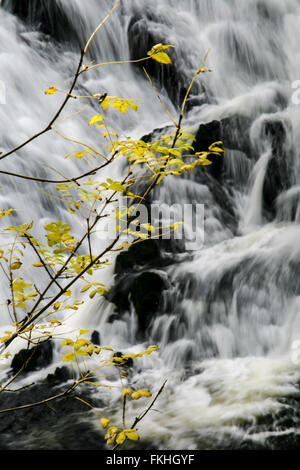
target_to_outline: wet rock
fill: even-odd
[[[195,141],[193,145],[196,152],[208,151],[209,146],[216,142],[223,140],[223,135],[221,127],[221,122],[216,120],[210,122],[206,124],[201,124],[198,129],[195,136]],[[223,158],[215,155],[210,155],[208,160],[212,161],[212,165],[208,166],[206,169],[206,171],[210,172],[215,178],[220,179],[222,174],[223,164]]]
[[[246,153],[249,157],[253,156],[253,151],[250,140],[250,128],[252,122],[250,118],[240,115],[232,115],[218,121],[216,120],[204,124],[200,124],[196,134],[196,142],[194,145],[197,151],[207,150],[210,145],[215,142],[221,140],[225,148],[234,150],[238,150]]]
[[[290,139],[289,130],[281,120],[266,120],[263,127],[262,131],[272,150],[272,156],[268,163],[263,189],[263,199],[265,208],[274,214],[276,213],[275,202],[277,197],[284,191],[291,187],[293,183],[293,158],[290,152],[289,143]]]
[[[56,368],[54,373],[52,374],[48,374],[46,378],[46,380],[49,384],[54,385],[58,385],[62,384],[66,382],[72,378],[72,374],[69,368],[65,366],[61,367]]]
[[[2,4],[3,8],[16,15],[32,28],[40,31],[45,34],[50,36],[57,41],[62,42],[68,41],[78,48],[80,47],[78,36],[71,21],[59,2],[53,0],[50,2],[47,0],[3,0]]]
[[[137,274],[155,267],[167,265],[170,261],[168,255],[163,255],[159,244],[159,240],[153,239],[149,239],[130,246],[128,250],[120,253],[117,257],[115,264],[115,283],[106,295],[107,300],[115,304],[119,313],[112,316],[109,320],[119,319],[122,313],[129,310],[130,306],[130,293],[136,278]]]
[[[42,402],[65,390],[56,387],[56,383],[47,380],[15,392],[5,391],[1,393],[1,410],[10,409],[10,411],[1,414],[0,430],[1,440],[1,450],[103,450],[106,446],[100,428],[98,432],[89,420],[90,407],[71,396],[63,396],[50,401],[46,404],[15,410],[11,408]],[[103,406],[99,399],[92,398],[90,388],[85,386],[76,391],[76,395],[96,407]]]
[[[249,118],[242,116],[237,115],[224,118],[220,120],[214,120],[207,123],[200,124],[195,134],[195,141],[193,145],[196,152],[208,151],[209,146],[218,141],[222,141],[224,150],[226,152],[224,156],[210,155],[208,159],[212,161],[212,165],[201,169],[203,171],[210,174],[216,179],[220,181],[222,179],[224,171],[224,161],[227,157],[227,153],[231,150],[241,152],[250,159],[256,159],[256,153],[251,144],[250,135],[251,120]]]
[[[101,343],[100,333],[96,330],[95,329],[92,333],[91,338],[91,342],[96,345],[100,345]]]
[[[150,323],[154,315],[158,310],[162,294],[162,293],[168,286],[167,278],[158,272],[152,271],[144,271],[139,274],[133,273],[120,277],[111,290],[108,296],[108,300],[115,304],[120,315],[129,310],[131,302],[138,317],[139,331],[143,334]],[[118,316],[114,316],[115,320],[119,318]]]
[[[40,344],[32,348],[28,349],[23,349],[18,352],[14,357],[11,364],[12,373],[15,374],[25,365],[22,372],[26,372],[25,373],[41,369],[51,364],[53,356],[53,345],[51,341],[40,343]]]
[[[161,64],[153,60],[149,60],[146,65],[147,71],[152,79],[163,89],[165,89],[172,102],[176,107],[180,106],[183,100],[191,79],[186,72],[189,68],[186,63],[184,68],[177,59],[177,53],[175,49],[169,49],[167,52],[171,59],[171,64]],[[155,23],[159,24],[159,19],[149,13],[147,18],[147,13],[142,17],[137,13],[130,21],[128,28],[128,41],[131,60],[139,59],[143,57],[147,57],[147,53],[154,45],[159,43],[170,44],[170,41],[159,32],[163,29],[155,27]],[[206,98],[204,90],[200,84],[196,83],[193,89],[193,93],[198,99],[198,104],[204,102]],[[145,64],[136,64],[137,70],[141,70]]]
[[[130,295],[139,319],[140,326],[143,331],[149,323],[153,314],[157,311],[162,292],[166,287],[165,279],[163,279],[158,273],[147,271],[136,277],[130,289]]]
[[[120,274],[126,272],[132,271],[137,268],[143,266],[157,266],[157,264],[161,264],[161,255],[159,247],[158,241],[153,239],[149,239],[136,244],[130,246],[128,250],[120,253],[116,259],[115,268],[115,273]]]

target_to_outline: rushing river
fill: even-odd
[[[199,171],[186,177],[168,177],[154,195],[163,204],[205,204],[205,237],[197,249],[181,254],[180,260],[160,269],[168,278],[170,287],[163,292],[159,310],[147,329],[145,345],[139,342],[136,313],[132,307],[119,319],[108,321],[115,307],[109,302],[88,301],[68,322],[68,326],[99,330],[104,344],[123,351],[141,351],[146,344],[157,344],[160,351],[140,360],[138,370],[133,370],[132,383],[157,390],[167,378],[167,385],[155,406],[158,411],[147,414],[141,434],[147,445],[172,449],[201,449],[255,447],[271,442],[279,448],[283,438],[295,439],[300,430],[298,405],[300,371],[297,354],[297,342],[300,338],[300,258],[299,193],[300,104],[295,84],[300,78],[300,0],[121,0],[121,4],[94,39],[90,53],[98,61],[129,59],[136,45],[133,34],[138,35],[140,48],[149,37],[176,46],[175,61],[178,73],[170,82],[161,75],[159,91],[171,114],[176,115],[180,98],[179,75],[191,78],[208,51],[206,65],[213,71],[200,78],[184,123],[193,129],[216,120],[225,123],[227,145],[221,181],[210,176],[208,183]],[[0,66],[5,102],[0,105],[1,135],[1,151],[12,148],[46,125],[61,102],[61,95],[46,96],[43,91],[52,85],[65,90],[76,68],[79,48],[114,3],[107,0],[43,0],[41,9],[54,21],[46,25],[50,36],[6,10],[22,1],[6,0],[0,10]],[[109,124],[120,134],[138,138],[170,123],[146,78],[130,64],[103,67],[82,75],[79,88],[90,94],[106,92],[111,95],[136,99],[139,103],[138,112],[128,111],[126,118],[120,113],[109,114]],[[49,220],[60,219],[70,223],[76,232],[76,223],[62,205],[44,193],[53,189],[24,180],[1,175],[0,208],[15,207],[18,217],[11,215],[11,224],[35,220],[38,233]],[[84,167],[82,161],[63,158],[70,150],[70,144],[53,130],[0,163],[0,168],[8,171],[39,176],[56,177],[55,168],[65,175],[77,176]],[[102,146],[97,132],[87,125],[95,111],[90,107],[71,119],[62,118],[78,111],[84,105],[75,101],[69,103],[56,128],[63,135],[94,146]],[[8,320],[6,305],[1,307],[0,327],[6,329]],[[103,273],[105,284],[113,284],[113,266]],[[31,19],[39,18],[39,7],[32,1]],[[118,414],[113,406],[114,394],[104,391],[104,395],[112,404],[112,413]],[[7,298],[5,283],[0,282],[1,299]],[[118,165],[113,169],[116,179],[125,169]],[[59,13],[50,10],[53,2],[59,7]],[[10,364],[4,361],[0,365],[4,371]],[[55,31],[56,41],[50,40]],[[57,350],[57,364],[61,356]]]

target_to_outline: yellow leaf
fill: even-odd
[[[142,396],[147,397],[151,397],[152,395],[150,391],[148,390],[139,389],[138,391]]]
[[[50,95],[54,94],[57,90],[54,86],[52,86],[48,88],[45,92],[46,95]]]
[[[65,354],[63,358],[63,362],[72,362],[75,358],[75,354],[72,352],[68,352],[70,353]]]
[[[60,303],[58,302],[56,302],[53,307],[56,312],[58,310],[60,306]]]
[[[171,47],[173,48],[176,46],[172,45],[164,45],[160,43],[152,47],[150,51],[146,53],[148,54],[146,55],[152,55],[158,53]]]
[[[132,393],[130,389],[126,388],[123,388],[122,390],[122,394],[123,396],[127,396],[131,394]]]
[[[136,104],[132,102],[128,102],[128,103],[129,106],[132,110],[137,111],[137,109],[138,109]]]
[[[12,354],[8,352],[2,355],[2,357],[6,359],[10,357],[11,355]]]
[[[88,346],[90,343],[90,341],[80,338],[82,339],[77,339],[74,346],[75,348],[75,350],[79,350],[80,348],[84,346]]]
[[[89,355],[87,351],[85,350],[79,350],[75,353],[78,355],[85,356]]]
[[[22,265],[22,263],[20,262],[15,262],[11,264],[10,267],[11,270],[15,270],[19,269]]]
[[[13,281],[13,291],[16,292],[24,292],[24,288],[29,287],[33,284],[31,284],[26,282],[21,278],[17,279]]]
[[[107,96],[102,102],[101,104],[104,109],[107,110],[109,106],[109,99]]]
[[[2,216],[5,216],[9,215],[13,210],[14,209],[10,209],[5,211],[3,210],[4,211],[0,211],[0,218],[4,217]]]
[[[131,396],[132,399],[136,400],[140,398],[141,397],[141,393],[138,391],[134,392],[133,392]]]
[[[105,418],[101,418],[100,421],[101,426],[105,429],[108,425],[110,422],[110,420]]]
[[[43,264],[40,262],[36,263],[33,263],[32,266],[35,267],[43,267]]]
[[[114,108],[121,112],[125,114],[128,106],[128,101],[119,99],[120,100],[113,101],[111,104]]]
[[[109,446],[113,444],[115,439],[115,436],[113,436],[113,437],[107,440],[107,445]]]
[[[50,324],[54,324],[61,325],[61,322],[55,319],[53,319],[49,320],[49,322]]]
[[[171,59],[170,58],[167,54],[163,52],[158,52],[160,53],[153,54],[151,57],[151,58],[160,63],[166,64],[170,64],[171,63]]]
[[[199,68],[196,73],[197,73],[197,75],[201,74],[202,73],[209,72],[213,71],[211,69]]]
[[[105,439],[109,439],[110,440],[111,438],[113,443],[115,438],[118,431],[119,431],[117,427],[113,426],[109,427],[105,436]],[[110,445],[109,443],[108,445]]]
[[[73,346],[74,344],[74,343],[71,339],[67,339],[65,340],[60,344],[63,346]]]
[[[124,432],[120,432],[117,436],[116,441],[116,443],[120,445],[121,444],[126,440],[126,434]]]
[[[97,292],[97,290],[95,290],[93,291],[89,294],[89,296],[92,300],[95,296]]]
[[[139,440],[139,435],[135,432],[127,432],[126,435],[128,439],[135,441]]]
[[[81,290],[82,293],[85,292],[92,287],[89,283],[88,285],[83,286]]]
[[[79,332],[80,335],[82,335],[89,332],[89,330],[85,330],[81,329]]]
[[[100,115],[96,115],[90,120],[89,125],[91,125],[99,121],[102,121],[103,119],[104,118]]]
[[[0,337],[0,341],[5,343],[7,341],[11,338],[11,334],[9,335],[7,335],[3,337]]]

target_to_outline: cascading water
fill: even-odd
[[[142,433],[147,447],[177,449],[250,448],[281,448],[299,443],[299,391],[300,369],[293,357],[293,342],[300,339],[299,238],[299,180],[300,108],[292,100],[292,83],[299,78],[300,58],[298,49],[300,10],[299,0],[180,0],[125,0],[95,39],[91,54],[99,60],[118,60],[133,57],[143,48],[161,42],[176,45],[175,60],[176,72],[157,75],[161,93],[170,112],[175,116],[184,88],[208,51],[207,64],[213,72],[200,78],[191,98],[185,123],[201,137],[205,128],[210,133],[211,123],[219,122],[219,140],[223,140],[226,152],[220,173],[201,169],[183,177],[167,177],[152,198],[165,205],[198,203],[205,205],[205,238],[196,251],[182,252],[157,271],[168,278],[168,288],[163,289],[158,309],[148,325],[142,342],[159,345],[159,352],[141,360],[131,373],[132,383],[159,389],[164,380],[168,382],[156,405],[159,413],[152,411],[145,419]],[[83,43],[112,3],[106,1],[54,0],[60,15],[54,18],[45,0],[39,12],[32,0],[26,24],[4,9],[0,9],[0,50],[1,80],[6,84],[7,104],[0,106],[2,147],[4,151],[24,140],[48,122],[60,103],[59,96],[45,97],[42,91],[52,84],[64,90],[74,71],[78,57],[77,42]],[[141,112],[125,120],[110,116],[114,129],[123,134],[139,137],[170,124],[150,86],[132,65],[114,65],[84,75],[80,86],[90,94],[108,92],[112,95],[135,98],[141,102]],[[100,305],[91,302],[75,315],[69,325],[99,330],[107,345],[125,351],[143,349],[138,331],[138,316],[133,304],[117,319],[109,320],[116,307],[104,300]],[[53,175],[46,163],[66,174],[80,174],[80,163],[62,158],[70,151],[70,144],[52,131],[5,161],[5,170],[34,175]],[[37,233],[48,220],[60,218],[74,225],[68,213],[56,202],[31,189],[32,182],[1,177],[1,207],[18,207],[18,220],[12,219],[13,224],[39,218]],[[100,146],[97,134],[88,129],[87,123],[93,110],[88,108],[74,119],[61,122],[57,128],[65,136]],[[63,45],[36,31],[36,20],[43,21],[42,10],[52,17],[48,31],[61,39],[69,36],[71,40]],[[24,16],[17,8],[19,1],[6,0],[3,5]],[[114,281],[112,269],[107,272],[105,281],[112,285]],[[8,320],[4,308],[0,320],[4,328]],[[78,110],[78,104],[73,102],[66,115]],[[114,414],[113,394],[108,399]],[[122,173],[122,168],[116,167],[114,176]],[[1,284],[1,297],[8,295]]]

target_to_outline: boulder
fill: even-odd
[[[101,343],[100,333],[96,330],[95,329],[92,333],[91,338],[91,342],[95,345],[100,345]]]
[[[293,166],[293,157],[290,150],[289,143],[290,139],[289,130],[282,120],[265,120],[262,131],[267,142],[272,152],[272,156],[268,163],[265,178],[263,189],[263,200],[265,209],[275,215],[276,210],[275,203],[278,196],[292,186],[294,181]]]
[[[72,373],[71,369],[65,366],[61,366],[63,367],[58,367],[56,368],[54,373],[52,374],[48,374],[46,378],[46,380],[49,384],[54,386],[56,385],[60,385],[66,382],[72,378]]]
[[[53,344],[50,340],[39,344],[29,349],[23,349],[18,352],[13,358],[11,364],[12,373],[15,374],[25,365],[22,371],[26,373],[44,368],[51,364],[53,357]]]
[[[68,385],[63,388],[58,387],[58,382],[51,378],[13,392],[4,390],[1,394],[1,409],[12,409],[11,411],[1,414],[0,431],[0,440],[1,450],[78,450],[104,450],[106,446],[100,426],[98,430],[90,420],[90,407],[83,402],[85,401],[96,407],[103,407],[103,403],[100,399],[93,396],[94,387],[85,385],[81,385],[76,394],[81,400],[76,399],[71,395],[58,397],[42,405],[13,410],[13,408],[29,404],[38,403],[55,396],[67,389]],[[53,375],[61,375],[65,376],[65,372],[58,371]]]
[[[166,282],[164,278],[156,272],[146,271],[136,277],[131,286],[129,294],[138,316],[141,329],[144,331],[151,321],[151,317],[158,309],[162,293],[166,288]]]
[[[121,315],[130,310],[130,305],[132,303],[138,318],[139,333],[144,334],[152,319],[158,310],[161,299],[162,293],[168,286],[168,281],[162,272],[147,270],[139,273],[133,272],[129,273],[124,272],[122,276],[119,276],[113,287],[111,289],[107,296],[108,300],[116,305],[119,315]],[[118,314],[112,316],[111,321],[119,318]]]
[[[141,71],[145,77],[142,67],[145,66],[150,76],[159,87],[165,90],[175,107],[181,106],[183,100],[192,77],[189,76],[186,71],[189,67],[185,62],[185,68],[177,59],[177,54],[176,49],[170,48],[167,52],[171,59],[171,64],[160,64],[154,60],[150,60],[146,63],[136,64],[136,69]],[[131,60],[139,59],[143,57],[147,57],[147,52],[155,45],[161,43],[170,45],[170,41],[167,37],[163,37],[162,28],[155,27],[155,24],[159,25],[159,19],[150,14],[141,16],[137,13],[131,20],[128,27],[128,41]],[[193,87],[192,95],[196,96],[198,105],[206,101],[205,91],[202,85],[197,81]]]
[[[132,271],[141,267],[150,266],[148,267],[160,265],[162,264],[161,254],[158,240],[154,239],[148,239],[132,245],[131,245],[127,251],[124,251],[119,254],[116,260],[115,267],[115,273],[120,274]]]
[[[69,42],[78,48],[80,47],[78,35],[70,19],[62,7],[60,2],[53,0],[50,2],[47,0],[2,0],[2,7],[17,16],[32,28],[40,31],[45,34],[50,36],[55,40],[59,42]]]

